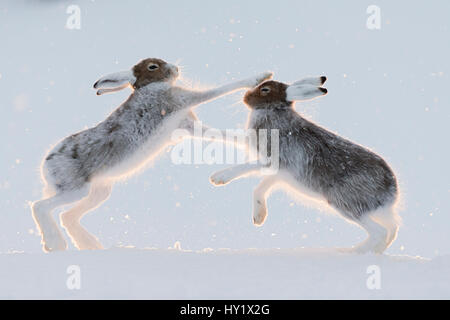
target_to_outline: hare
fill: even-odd
[[[134,89],[131,95],[105,120],[94,127],[69,136],[57,144],[44,159],[41,168],[41,175],[45,185],[43,200],[32,203],[32,215],[41,233],[43,248],[45,252],[66,249],[67,245],[62,233],[52,215],[53,210],[66,204],[75,204],[72,208],[61,215],[61,224],[67,232],[77,249],[101,249],[102,246],[98,239],[81,226],[80,221],[85,214],[101,205],[110,195],[114,183],[140,171],[157,154],[168,145],[177,142],[171,140],[171,132],[180,127],[191,133],[193,126],[197,119],[191,108],[242,88],[252,88],[273,75],[269,72],[207,91],[192,91],[175,85],[175,81],[178,77],[178,68],[160,59],[150,58],[141,61],[130,70],[111,74],[100,78],[94,85],[99,95],[120,90],[128,86]]]
[[[327,90],[322,87],[327,77],[307,78],[289,85],[271,80],[263,83],[245,93],[244,102],[251,110],[246,127],[255,131],[277,129],[279,137],[279,158],[278,171],[274,174],[266,175],[253,192],[253,223],[261,227],[267,216],[266,200],[272,188],[276,185],[281,184],[301,193],[323,200],[336,210],[346,219],[365,229],[369,235],[366,241],[350,249],[342,250],[360,253],[370,252],[381,253],[395,240],[399,227],[400,219],[395,209],[395,204],[398,197],[398,187],[394,173],[382,158],[369,150],[345,139],[303,118],[294,108],[294,102],[315,98],[327,94]],[[260,169],[268,165],[271,160],[278,160],[263,154],[257,155],[266,159],[257,163],[247,163],[216,172],[209,178],[212,184],[219,186],[246,175],[262,173]]]

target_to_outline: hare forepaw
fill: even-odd
[[[231,180],[231,178],[228,173],[227,170],[223,170],[216,172],[210,176],[210,183],[216,186],[221,186],[226,184],[230,182]]]

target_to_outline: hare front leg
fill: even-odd
[[[61,215],[61,224],[66,230],[72,241],[77,248],[81,250],[88,250],[103,249],[103,247],[96,237],[88,232],[85,228],[81,226],[80,221],[83,216],[90,211],[91,211],[98,207],[109,198],[113,187],[109,184],[100,184],[98,185],[93,185],[88,196],[81,201],[74,207]]]
[[[278,179],[276,175],[272,175],[264,178],[255,189],[253,195],[253,223],[258,226],[261,226],[264,222],[267,216],[267,197],[271,189],[277,181]],[[259,164],[246,163],[246,164],[239,165],[216,172],[210,178],[211,183],[216,186],[224,185],[234,180],[246,175],[255,173],[265,167]]]
[[[192,93],[191,98],[191,105],[196,105],[210,101],[222,96],[233,92],[239,89],[252,88],[258,85],[264,81],[269,79],[273,76],[273,72],[266,72],[257,76],[227,84],[214,89],[208,90],[201,92],[196,92]]]
[[[260,164],[256,163],[247,163],[228,168],[218,171],[212,174],[210,178],[210,182],[215,186],[219,186],[227,184],[233,180],[237,179],[243,176],[255,173],[264,167]]]
[[[172,136],[172,141],[176,143],[180,141],[180,138],[190,137],[193,138],[199,138],[203,140],[233,144],[237,147],[243,147],[247,146],[246,141],[246,135],[243,131],[241,135],[240,133],[228,134],[226,130],[216,129],[203,124],[196,116],[193,112],[190,112],[184,120],[180,124],[179,128],[188,131],[184,134],[176,134]]]
[[[253,223],[257,226],[262,226],[266,220],[267,214],[267,198],[270,191],[272,187],[273,187],[277,180],[275,176],[271,176],[263,179],[260,183],[255,189],[253,195]]]

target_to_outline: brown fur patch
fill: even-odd
[[[254,108],[262,107],[276,103],[281,103],[290,105],[293,103],[286,101],[286,90],[288,87],[288,85],[276,81],[271,80],[264,82],[255,88],[247,91],[244,97],[244,101],[249,107]],[[270,91],[266,92],[268,88]]]
[[[168,64],[164,61],[160,59],[154,58],[148,58],[141,61],[133,67],[133,73],[136,78],[136,82],[134,84],[134,88],[138,89],[147,85],[154,82],[166,81],[174,76],[173,72],[167,66]],[[153,64],[157,64],[159,68],[155,70],[149,70],[149,66]]]

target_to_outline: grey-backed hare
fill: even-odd
[[[130,70],[111,74],[103,77],[94,84],[98,94],[117,91],[129,86],[133,88],[132,94],[105,120],[94,127],[69,136],[57,144],[48,154],[42,164],[41,171],[42,178],[45,184],[43,200],[35,202],[32,206],[32,213],[41,233],[44,251],[65,250],[67,245],[62,233],[52,215],[53,210],[66,204],[75,204],[72,208],[61,215],[61,223],[78,249],[98,249],[102,247],[98,239],[81,226],[80,219],[88,212],[101,205],[110,195],[114,182],[135,173],[144,168],[147,163],[167,145],[176,142],[171,140],[171,133],[178,128],[183,128],[192,134],[194,125],[197,119],[191,108],[242,88],[252,88],[273,75],[269,72],[207,91],[195,91],[176,86],[175,82],[178,77],[178,67],[159,59],[150,58],[141,61]]]
[[[323,200],[340,213],[343,217],[365,229],[369,236],[364,242],[348,250],[360,253],[369,252],[382,253],[395,239],[398,231],[400,220],[395,208],[398,192],[397,182],[394,173],[382,158],[369,150],[345,139],[307,120],[294,110],[294,102],[310,99],[327,94],[327,90],[321,86],[326,81],[325,77],[305,78],[290,85],[274,81],[266,81],[245,94],[244,101],[251,111],[249,116],[247,128],[257,130],[266,129],[269,134],[273,128],[278,130],[279,157],[278,170],[275,174],[266,174],[254,191],[253,200],[253,220],[255,225],[263,225],[267,215],[266,199],[273,187],[279,184],[317,199]],[[210,179],[214,185],[223,185],[242,176],[261,173],[260,169],[271,162],[271,155],[259,153],[259,157],[265,157],[265,161],[251,162],[222,170],[212,175]],[[272,150],[270,145],[263,150]]]

